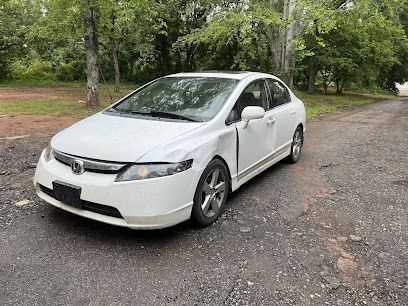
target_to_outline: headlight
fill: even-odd
[[[53,157],[52,149],[51,144],[48,144],[48,145],[45,149],[44,157],[47,162],[51,160]]]
[[[178,163],[171,163],[149,164],[134,164],[124,168],[117,176],[115,180],[117,182],[123,181],[140,180],[160,177],[172,175],[179,173],[191,168],[193,161],[192,159]]]

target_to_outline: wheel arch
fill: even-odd
[[[302,131],[302,136],[304,134],[305,130],[305,126],[301,121],[296,127],[295,132],[296,130],[296,129],[300,127]]]
[[[231,180],[232,182],[231,172],[228,164],[225,159],[221,156],[217,154],[217,155],[214,156],[210,161],[210,162],[215,159],[219,159],[225,166],[227,170],[230,182],[229,187],[229,192],[232,192],[232,187]]]

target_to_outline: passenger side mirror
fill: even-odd
[[[262,107],[258,106],[248,106],[244,108],[241,115],[241,119],[242,123],[243,123],[242,128],[246,128],[250,120],[260,119],[264,117],[265,115],[265,111]]]

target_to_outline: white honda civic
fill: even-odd
[[[138,229],[151,229],[171,226],[191,218],[199,226],[211,225],[220,215],[227,199],[227,195],[264,170],[284,158],[293,163],[299,161],[305,129],[305,106],[282,81],[269,74],[245,72],[233,73],[181,73],[160,78],[143,86],[101,112],[83,120],[62,131],[52,138],[50,145],[42,152],[35,172],[34,183],[38,195],[47,202],[62,209],[84,217],[115,225]]]

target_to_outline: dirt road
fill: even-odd
[[[399,91],[399,95],[403,97],[408,97],[408,83],[404,83],[406,84],[401,84],[397,85],[397,87]]]
[[[51,207],[36,197],[30,182],[38,156],[54,131],[49,128],[40,131],[8,128],[0,129],[0,210],[0,304],[5,305],[113,305],[161,305],[166,303],[182,305],[408,305],[408,98],[400,98],[393,101],[381,102],[335,114],[309,122],[302,161],[294,165],[280,163],[257,177],[230,196],[225,212],[216,224],[204,230],[194,229],[187,223],[166,230],[143,232],[117,228],[81,218]],[[7,137],[30,135],[19,139],[3,139]]]

